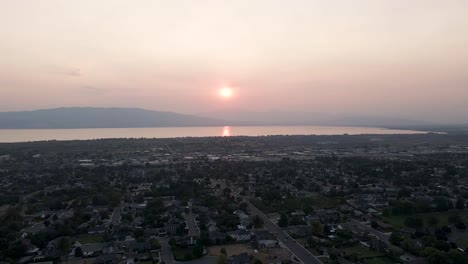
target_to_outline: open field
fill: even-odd
[[[463,249],[467,249],[468,247],[468,231],[464,230],[455,230],[457,231],[453,231],[449,236],[450,241],[457,243],[458,247],[460,247]]]
[[[320,257],[318,258],[322,263],[327,264],[331,264],[335,263],[334,261],[329,258],[325,257]]]
[[[355,246],[344,248],[342,250],[346,255],[350,255],[357,254],[358,258],[361,259],[367,259],[380,257],[385,255],[385,254],[373,251],[372,251],[361,245],[355,245]]]
[[[313,210],[312,208],[314,207],[326,209],[335,208],[343,204],[343,201],[339,199],[327,197],[322,195],[315,195],[315,196],[298,199],[286,199],[278,201],[274,204],[270,204],[257,200],[250,201],[256,206],[266,213],[274,213],[286,211],[291,211],[302,210],[306,212]]]
[[[79,242],[82,244],[88,244],[104,242],[102,235],[82,235],[78,237],[77,240]]]
[[[263,249],[259,249],[257,252],[247,244],[232,244],[234,245],[212,246],[208,248],[208,254],[212,256],[218,256],[222,248],[225,248],[228,256],[237,255],[246,252],[251,255],[260,260],[264,263],[269,263],[276,259],[284,260],[286,259],[290,259],[291,253],[287,249],[279,248]]]
[[[362,262],[364,262],[364,264],[391,264],[393,263],[390,259],[386,258],[372,258],[370,259],[366,259]]]
[[[192,257],[193,249],[194,248],[183,248],[177,247],[172,251],[175,259],[181,261],[185,260],[190,260],[194,258]],[[190,257],[187,259],[186,258],[186,257]]]
[[[468,211],[458,210],[453,210],[445,212],[435,212],[418,214],[410,215],[386,216],[382,216],[383,219],[396,227],[405,227],[405,219],[408,217],[418,217],[423,220],[423,224],[426,228],[428,225],[427,221],[431,217],[435,217],[438,221],[438,226],[450,225],[448,218],[452,215],[458,214],[461,218],[466,220],[468,217]]]

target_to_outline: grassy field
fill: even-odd
[[[329,258],[324,257],[320,257],[318,258],[322,263],[327,264],[331,264],[335,263],[334,261]]]
[[[212,246],[208,248],[209,255],[214,256],[218,256],[222,248],[225,248],[228,256],[237,255],[246,252],[251,255],[258,259],[264,263],[271,263],[275,259],[282,259],[286,260],[291,258],[291,254],[288,250],[281,248],[263,249],[256,251],[250,247],[246,244],[232,244],[234,245]]]
[[[225,248],[228,255],[228,256],[240,254],[244,252],[246,252],[250,254],[253,254],[253,249],[247,246],[249,245],[246,244],[233,244],[233,245],[213,246],[209,247],[208,249],[209,255],[215,256],[219,255],[222,248]]]
[[[456,242],[458,246],[464,249],[468,248],[468,231],[456,230],[449,234],[449,239],[452,241]]]
[[[468,248],[468,237],[466,237],[464,238],[459,240],[459,242],[458,242],[462,247],[467,248]]]
[[[385,254],[373,251],[372,251],[361,245],[356,245],[354,246],[342,249],[342,250],[346,255],[350,255],[357,254],[358,258],[363,259],[368,259],[380,257],[384,256]]]
[[[150,262],[160,263],[159,262],[159,253],[155,252],[152,252],[151,255],[153,259],[154,260]]]
[[[103,237],[102,235],[82,235],[78,237],[77,240],[79,242],[82,244],[86,244],[99,243],[104,242]]]
[[[430,217],[434,217],[438,219],[438,224],[439,228],[441,226],[450,224],[448,220],[449,216],[458,214],[459,215],[460,215],[462,219],[467,219],[468,215],[468,211],[464,211],[454,210],[453,211],[441,212],[436,212],[417,214],[411,215],[389,216],[384,216],[382,217],[383,219],[396,227],[404,227],[405,225],[405,219],[410,216],[413,217],[418,217],[422,219],[423,221],[424,226],[427,227],[428,225],[427,221]]]
[[[190,260],[194,259],[193,256],[192,251],[193,253],[193,248],[182,248],[178,247],[174,249],[173,250],[174,258],[177,260],[182,260],[182,261],[186,260]],[[187,256],[190,255],[190,258],[186,259],[186,255]]]
[[[364,262],[364,264],[390,264],[394,263],[389,259],[385,258],[372,258],[370,259],[366,259],[362,262]]]
[[[315,196],[303,198],[294,198],[284,199],[273,204],[269,204],[265,202],[257,200],[252,200],[252,203],[263,211],[267,213],[274,213],[287,211],[304,210],[302,211],[313,210],[310,208],[314,207],[326,209],[335,208],[344,203],[340,200],[335,198],[331,198],[320,195],[315,195]]]

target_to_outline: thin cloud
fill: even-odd
[[[64,66],[52,65],[46,67],[46,72],[51,74],[55,74],[68,76],[73,77],[78,77],[82,76],[81,70],[78,68]]]
[[[98,93],[107,93],[111,91],[111,89],[104,88],[92,86],[82,86],[81,89],[91,92]]]

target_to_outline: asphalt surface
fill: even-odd
[[[412,259],[417,259],[418,257],[410,253],[406,252],[403,249],[392,244],[389,240],[390,235],[381,232],[365,224],[354,219],[351,219],[350,222],[356,226],[367,231],[368,232],[376,236],[388,246],[389,248],[405,252],[405,256],[406,256]]]
[[[111,216],[111,223],[112,223],[114,227],[119,225],[120,224],[122,209],[123,209],[123,205],[122,203],[116,207],[113,212]]]
[[[264,223],[264,227],[270,232],[276,235],[279,241],[287,248],[288,248],[291,253],[304,264],[320,264],[322,263],[318,258],[313,255],[298,242],[292,238],[278,226],[274,223],[262,212],[248,201],[244,199],[244,201],[248,204],[252,217],[257,215],[262,219]]]
[[[305,264],[323,264],[317,257],[313,255],[298,242],[292,238],[278,226],[274,223],[260,210],[252,204],[245,198],[234,192],[234,197],[239,197],[243,199],[243,201],[247,203],[249,207],[251,215],[254,216],[258,215],[262,219],[264,223],[264,228],[268,230],[270,233],[274,234],[281,243],[298,259]],[[214,183],[219,183],[223,188],[228,187],[223,181],[217,181]]]
[[[161,248],[160,253],[161,261],[164,261],[165,264],[177,264],[175,263],[184,264],[215,264],[216,262],[216,257],[212,256],[206,256],[199,259],[194,260],[190,261],[174,261],[172,253],[171,248],[168,242],[170,240],[166,239],[162,239],[160,240]]]
[[[161,246],[160,253],[161,261],[163,261],[167,264],[171,264],[176,262],[173,260],[171,248],[169,244],[167,239],[163,239],[161,240],[160,241]]]
[[[354,225],[360,228],[365,230],[370,233],[374,235],[384,242],[389,246],[394,246],[390,243],[389,238],[390,236],[379,231],[356,220],[355,219],[351,219],[350,222]]]
[[[189,214],[184,214],[185,221],[187,225],[189,233],[189,236],[198,237],[200,234],[200,232],[196,223],[195,216],[191,211]]]

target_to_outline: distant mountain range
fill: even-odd
[[[154,111],[135,108],[103,108],[81,107],[71,107],[40,110],[15,112],[0,112],[0,129],[58,129],[87,128],[126,128],[149,127],[178,127],[244,125],[319,125],[342,126],[380,127],[393,128],[406,128],[433,127],[438,125],[425,122],[393,118],[371,117],[356,116],[352,117],[340,117],[329,115],[294,112],[273,111],[269,112],[253,112],[239,111],[208,113],[204,113],[197,115],[189,115],[170,112]]]
[[[293,126],[302,125],[344,126],[373,127],[395,128],[418,127],[429,127],[438,126],[438,124],[429,122],[399,118],[376,116],[357,116],[359,115],[348,116],[328,114],[287,111],[278,111],[280,110],[261,112],[255,112],[249,111],[236,110],[232,111],[219,111],[207,113],[200,113],[197,115],[213,118],[223,117],[223,119],[232,120],[241,120],[245,122],[258,123],[270,125],[289,125]]]
[[[60,129],[83,128],[126,128],[149,127],[179,127],[202,126],[222,126],[226,125],[226,121],[209,118],[201,117],[170,112],[153,111],[133,108],[102,108],[80,107],[72,107],[70,108],[61,108],[31,111],[11,112],[0,112],[0,128],[7,129]]]

